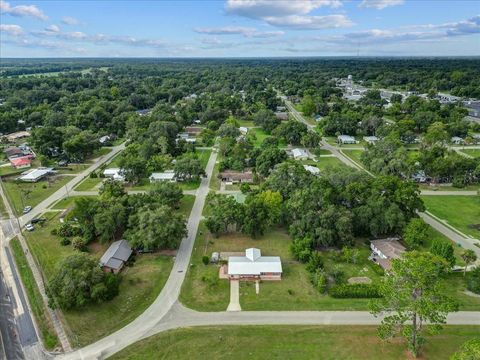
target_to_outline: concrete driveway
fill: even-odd
[[[239,301],[239,280],[230,280],[230,302],[227,308],[227,311],[231,312],[232,311],[241,311],[241,307]]]

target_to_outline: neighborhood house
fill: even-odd
[[[337,138],[337,142],[340,144],[355,144],[357,143],[354,137],[347,135],[339,135]]]
[[[164,172],[155,172],[151,174],[149,178],[150,182],[150,183],[163,182],[176,182],[176,180],[174,170],[167,170]]]
[[[10,158],[9,160],[11,164],[15,169],[19,169],[31,167],[31,157],[27,156],[23,156],[25,157]]]
[[[318,175],[320,174],[320,170],[317,167],[309,165],[303,165],[304,169],[314,175]]]
[[[21,131],[17,132],[6,135],[7,140],[10,142],[14,142],[19,139],[23,138],[28,137],[31,135],[30,132],[26,131]]]
[[[464,139],[460,138],[462,137],[455,136],[451,138],[451,143],[457,145],[463,145],[464,143]]]
[[[366,143],[373,145],[374,144],[379,140],[378,137],[374,136],[364,136],[363,139]]]
[[[260,249],[253,248],[245,249],[245,256],[230,256],[228,259],[228,275],[230,279],[255,280],[281,280],[282,270],[281,258],[277,256],[262,256]]]
[[[296,160],[306,160],[310,157],[305,149],[297,148],[296,148],[291,151],[291,153],[292,157]]]
[[[407,250],[396,238],[388,238],[386,239],[372,240],[370,245],[372,252],[371,259],[375,262],[379,264],[384,270],[389,270],[391,267],[391,260],[400,258],[402,254]]]
[[[229,183],[253,183],[253,174],[251,171],[239,172],[241,171],[226,170],[228,171],[221,172],[219,175],[221,181]]]
[[[283,121],[287,121],[288,119],[288,113],[286,112],[276,112],[275,115],[277,119]]]
[[[104,254],[100,260],[100,265],[105,272],[110,272],[117,273],[121,270],[124,265],[128,260],[132,253],[132,249],[131,248],[126,240],[119,240],[112,243]]]
[[[54,172],[54,168],[36,168],[38,169],[33,169],[23,173],[21,177],[19,177],[19,180],[26,182],[36,182],[40,180],[50,174]]]
[[[115,181],[125,181],[125,178],[123,174],[123,170],[119,168],[108,168],[104,170],[103,175],[107,178],[111,179]]]

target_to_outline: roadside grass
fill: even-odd
[[[86,177],[83,181],[78,184],[74,189],[76,191],[88,191],[95,190],[97,185],[105,179],[99,177],[95,178]]]
[[[199,149],[201,150],[196,150],[196,152],[201,163],[203,168],[205,169],[208,163],[211,153],[212,150],[210,149]]]
[[[10,166],[1,166],[0,169],[0,176],[9,176],[13,175],[20,174],[25,171],[29,170],[29,168],[25,169],[16,169]]]
[[[433,214],[464,233],[475,238],[480,238],[480,227],[475,228],[473,226],[480,226],[480,196],[461,196],[449,195],[447,196],[422,196],[426,209]]]
[[[419,188],[422,190],[435,191],[440,191],[438,192],[445,191],[476,191],[480,190],[480,185],[477,184],[473,185],[468,185],[462,188],[454,187],[450,184],[447,185],[443,184],[419,184]]]
[[[304,265],[294,260],[289,251],[290,238],[283,229],[272,230],[264,236],[256,239],[237,233],[229,234],[214,238],[210,235],[203,222],[201,222],[191,259],[192,266],[188,270],[179,299],[186,306],[199,311],[225,311],[229,301],[229,282],[218,278],[219,266],[211,264],[206,266],[201,262],[203,254],[210,256],[213,251],[220,251],[242,252],[248,247],[258,247],[264,255],[280,256],[282,260],[283,273],[282,280],[278,282],[262,282],[260,286],[260,292],[257,296],[253,283],[241,282],[240,287],[240,303],[243,310],[367,310],[368,299],[334,299],[327,295],[320,294],[312,285]],[[364,260],[355,265],[345,264],[345,272],[350,276],[363,276],[363,267],[367,267],[369,276],[373,272],[368,265],[364,266]],[[202,279],[218,279],[211,282]],[[366,247],[362,252],[363,257],[366,253]]]
[[[328,150],[324,149],[320,149],[318,150],[320,155],[329,155],[333,154]]]
[[[461,153],[462,152],[466,154],[470,155],[476,158],[480,157],[480,149],[473,149],[463,148],[465,149],[461,149]]]
[[[263,325],[265,326],[225,326],[193,327],[171,330],[152,336],[133,344],[109,358],[115,360],[142,360],[165,359],[187,360],[200,358],[217,359],[248,359],[252,360],[275,359],[289,359],[293,360],[308,359],[334,360],[338,359],[361,360],[402,360],[410,358],[405,341],[399,338],[386,342],[378,338],[376,326],[300,326]],[[428,336],[420,355],[421,359],[447,360],[466,341],[477,338],[480,331],[480,326],[446,326],[438,335]]]
[[[70,206],[74,205],[75,200],[82,198],[96,198],[96,196],[92,196],[88,195],[86,196],[73,196],[64,198],[49,206],[50,209],[68,209]]]
[[[361,156],[364,151],[362,150],[349,150],[343,149],[342,151],[344,155],[345,155],[352,159],[352,160],[360,165],[364,165],[363,164],[361,160]]]
[[[8,218],[8,213],[6,209],[5,204],[2,197],[0,197],[0,218]]]
[[[46,349],[48,350],[52,350],[59,345],[59,341],[54,330],[46,311],[45,305],[34,278],[33,275],[19,241],[16,237],[10,241],[10,243],[13,255],[19,274],[28,297],[30,306],[37,325],[41,334],[40,335]]]
[[[109,154],[113,149],[110,147],[102,147],[96,150],[88,157],[87,162],[94,162],[94,160],[102,156]]]
[[[57,172],[60,174],[77,174],[83,171],[89,167],[91,165],[87,164],[70,164],[64,167],[56,167]]]
[[[22,214],[23,207],[28,205],[33,207],[37,205],[42,201],[47,198],[71,180],[71,177],[65,176],[56,176],[54,180],[51,181],[43,180],[36,183],[27,183],[17,182],[16,180],[8,178],[3,181],[4,190],[8,198],[13,209],[18,215]]]
[[[322,171],[328,168],[334,168],[345,167],[347,166],[338,159],[339,158],[333,157],[319,157],[317,162],[314,165],[316,166]]]
[[[218,153],[216,162],[214,166],[209,185],[209,188],[213,190],[220,190],[220,179],[218,178],[219,172],[219,166],[223,158],[221,154],[219,154]]]
[[[184,195],[180,203],[179,207],[176,211],[188,218],[192,209],[196,197],[194,195],[190,195],[186,194],[188,195]]]
[[[153,254],[143,254],[138,256],[133,266],[124,268],[120,274],[121,278],[119,293],[113,300],[99,304],[92,304],[77,310],[63,311],[64,317],[71,331],[70,337],[74,346],[79,347],[89,344],[123,327],[132,321],[145,311],[156,298],[162,289],[167,280],[173,265],[173,258],[168,256]]]
[[[238,119],[236,120],[239,126],[240,127],[244,127],[251,128],[256,126],[253,121],[250,120]]]

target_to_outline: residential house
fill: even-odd
[[[7,140],[10,142],[14,142],[19,139],[23,138],[28,137],[31,135],[30,132],[26,131],[18,131],[20,132],[16,132],[6,135]]]
[[[20,181],[29,182],[36,182],[42,179],[50,174],[54,173],[54,169],[52,168],[36,168],[38,169],[33,169],[23,173],[21,174],[23,175],[18,178]]]
[[[245,172],[231,170],[228,170],[224,171],[219,174],[219,178],[224,182],[231,183],[253,183],[253,173],[250,171],[243,171]]]
[[[303,165],[304,169],[314,175],[320,175],[320,169],[317,167],[309,165]]]
[[[124,173],[122,169],[118,168],[108,168],[104,170],[103,175],[107,178],[111,179],[115,181],[119,181],[124,182],[125,180]]]
[[[378,137],[374,136],[364,136],[363,139],[365,142],[371,145],[374,145],[379,139]]]
[[[473,134],[472,137],[475,143],[480,144],[480,134]]]
[[[347,135],[339,135],[337,138],[337,142],[340,144],[356,144],[357,142],[354,137]]]
[[[281,258],[277,256],[262,256],[260,249],[253,248],[245,249],[245,256],[230,256],[228,259],[228,275],[229,279],[254,280],[281,280],[282,270]]]
[[[291,156],[296,160],[306,160],[309,158],[309,154],[308,153],[305,149],[300,148],[296,148],[291,151]]]
[[[457,136],[455,136],[451,138],[451,143],[457,145],[463,145],[465,142],[466,141],[462,138]]]
[[[199,135],[202,131],[203,129],[202,127],[188,126],[186,127],[185,128],[185,133],[186,133],[190,136],[195,136]]]
[[[391,270],[391,263],[392,259],[399,259],[406,250],[406,248],[399,242],[397,238],[388,238],[386,239],[372,240],[370,243],[370,247],[372,251],[371,259],[375,262],[379,264],[384,270]]]
[[[100,137],[98,141],[99,141],[99,143],[103,145],[109,143],[111,139],[111,136],[107,135]]]
[[[21,157],[24,155],[24,151],[18,147],[9,147],[3,150],[7,158],[14,158]]]
[[[320,115],[316,115],[315,114],[314,119],[316,122],[320,122],[322,120],[322,116]]]
[[[277,119],[283,121],[287,121],[288,119],[288,113],[286,112],[275,112],[275,115]]]
[[[248,133],[249,129],[246,127],[239,127],[239,130],[242,135],[246,135]]]
[[[149,178],[150,182],[150,183],[165,182],[176,182],[176,180],[174,170],[167,170],[163,172],[155,172],[151,174]]]
[[[9,160],[13,168],[17,169],[27,168],[31,167],[31,161],[32,163],[31,157],[27,156],[23,156],[25,157],[10,158]]]
[[[135,113],[140,116],[147,116],[151,114],[152,113],[152,109],[139,109],[141,110],[136,110]]]
[[[133,251],[126,240],[119,240],[112,243],[103,255],[100,260],[100,265],[105,272],[109,272],[118,273],[123,267],[126,262],[127,262]]]
[[[277,106],[276,109],[277,112],[282,112],[286,111],[286,107],[284,106]]]

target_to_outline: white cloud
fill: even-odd
[[[45,31],[50,32],[56,33],[60,32],[60,28],[56,25],[52,24],[45,28]]]
[[[347,27],[353,25],[352,21],[345,15],[327,15],[323,16],[315,15],[308,15],[313,11],[319,8],[324,7],[337,8],[342,6],[342,2],[338,0],[274,0],[227,0],[226,7],[227,13],[254,19],[262,20],[271,25],[279,27],[288,27],[294,29],[322,29],[343,27]]]
[[[404,0],[363,0],[359,7],[370,8],[381,10],[387,7],[402,5],[404,2]]]
[[[19,36],[24,34],[24,32],[21,26],[12,24],[0,24],[0,33],[6,33],[13,36]]]
[[[80,23],[81,22],[77,19],[73,17],[67,16],[66,16],[62,18],[62,23],[68,25],[79,25]]]
[[[302,29],[324,29],[333,28],[348,27],[353,25],[353,22],[344,15],[337,15],[315,16],[293,15],[282,17],[269,17],[265,18],[265,21],[272,25]]]
[[[283,35],[285,33],[282,31],[258,31],[257,29],[248,27],[223,27],[219,28],[195,28],[194,31],[198,33],[212,35],[242,35],[246,37],[275,37]]]
[[[322,7],[329,7],[336,8],[342,6],[342,2],[338,0],[255,0],[227,0],[226,7],[227,12],[238,15],[256,19],[261,19],[265,17],[287,16],[294,14],[307,14],[316,9]]]
[[[36,5],[25,5],[11,6],[7,1],[0,0],[0,12],[6,14],[13,16],[20,17],[32,17],[37,18],[41,20],[46,20],[49,18],[39,9],[38,9]]]

